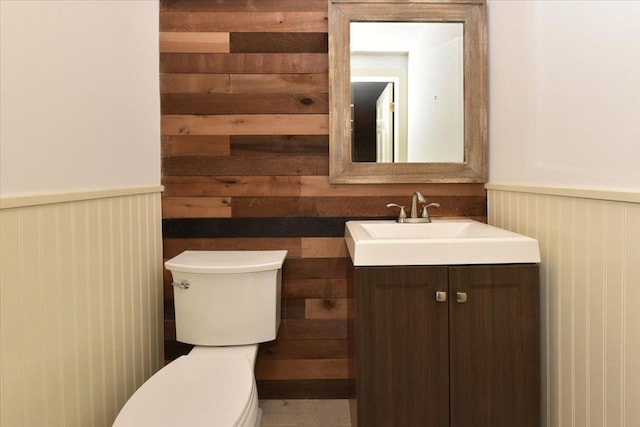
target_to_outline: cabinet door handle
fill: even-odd
[[[461,304],[467,302],[467,293],[463,292],[457,292],[456,295],[456,302]]]
[[[437,291],[435,295],[435,298],[437,302],[446,302],[447,300],[447,292],[441,291]]]

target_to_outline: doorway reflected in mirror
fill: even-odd
[[[357,162],[394,162],[394,131],[398,129],[393,120],[397,117],[394,113],[394,82],[380,82],[363,81],[352,83],[352,158]]]

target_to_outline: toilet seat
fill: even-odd
[[[252,365],[244,355],[208,355],[192,354],[180,357],[156,373],[135,392],[125,405],[114,422],[113,427],[173,427],[178,426],[201,427],[255,427],[258,414],[258,401]]]

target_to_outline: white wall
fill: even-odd
[[[423,32],[423,44],[428,47],[420,54],[410,56],[408,76],[410,84],[410,94],[423,94],[424,96],[414,96],[409,98],[409,152],[408,157],[414,162],[462,162],[464,158],[464,116],[463,29],[462,24],[449,24],[438,31]],[[428,45],[428,38],[439,38],[445,39]],[[417,48],[413,52],[420,52]]]
[[[640,389],[640,320],[636,308],[640,302],[640,290],[638,286],[640,241],[637,224],[640,214],[640,1],[528,1],[488,0],[489,51],[489,179],[487,198],[489,223],[539,239],[542,258],[541,268],[543,393],[543,425],[549,427],[576,426],[617,427],[635,425],[640,415],[637,403]]]
[[[488,0],[489,51],[489,151],[490,181],[513,184],[640,190],[640,24],[640,1],[530,1]]]
[[[158,22],[158,1],[0,1],[0,391],[0,426],[30,426],[109,427],[119,410],[136,388],[163,365],[162,273]]]
[[[1,0],[0,5],[0,52],[1,58],[0,81],[0,193],[3,197],[121,187],[151,186],[160,184],[160,122],[158,57],[158,24],[159,6],[157,1],[23,1]]]

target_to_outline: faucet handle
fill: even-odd
[[[423,204],[422,215],[423,218],[429,218],[429,216],[427,208],[432,207],[440,207],[440,204],[438,203],[431,203],[429,204]]]
[[[405,218],[407,217],[406,213],[405,208],[404,206],[393,203],[389,203],[385,206],[387,206],[387,208],[394,207],[400,208],[399,215],[397,221],[397,222],[402,223],[403,223]]]

